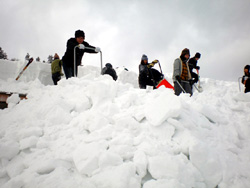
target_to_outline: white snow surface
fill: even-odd
[[[205,78],[201,79],[202,93],[195,91],[192,97],[183,93],[178,97],[174,95],[173,91],[165,88],[140,90],[137,83],[138,73],[117,69],[119,78],[115,83],[110,76],[100,74],[100,68],[92,66],[85,66],[79,67],[79,78],[62,79],[57,86],[52,85],[50,65],[34,61],[25,71],[19,80],[15,79],[26,63],[0,60],[0,91],[17,93],[8,98],[8,108],[0,110],[0,187],[7,188],[105,188],[230,188],[248,188],[250,183],[250,94],[240,93],[237,81],[229,82]],[[18,93],[27,94],[27,100],[19,100]],[[171,74],[165,78],[172,84]]]

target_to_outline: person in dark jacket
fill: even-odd
[[[139,76],[138,80],[140,89],[146,89],[146,85],[153,86],[154,89],[156,89],[156,87],[160,80],[162,80],[164,77],[163,73],[162,75],[158,70],[152,68],[155,64],[159,62],[158,60],[154,60],[153,62],[149,64],[148,61],[148,57],[145,55],[143,55],[141,59],[141,62],[139,66]]]
[[[201,67],[197,66],[198,60],[200,59],[201,55],[199,52],[197,52],[194,57],[190,58],[190,60],[188,62],[189,69],[191,74],[192,80],[190,82],[192,86],[193,84],[198,82],[199,79],[198,74],[197,75],[194,71],[193,73],[193,69],[195,69],[199,70],[200,68]]]
[[[189,93],[191,97],[192,95],[192,90],[190,82],[191,76],[189,69],[189,67],[187,63],[189,59],[190,55],[189,49],[186,48],[182,50],[181,56],[174,61],[173,74],[173,78],[175,95],[179,96],[182,92]]]
[[[116,81],[118,77],[117,76],[116,71],[115,71],[110,63],[107,63],[104,68],[103,68],[101,73],[102,75],[106,74],[110,75],[113,79],[114,80]]]
[[[57,53],[55,53],[53,62],[51,64],[51,68],[52,78],[54,85],[57,85],[57,83],[61,78],[62,75],[63,77],[62,68],[62,62],[59,57]]]
[[[82,30],[79,30],[75,31],[75,38],[70,38],[67,42],[67,48],[65,53],[62,59],[63,63],[63,67],[66,78],[67,79],[74,76],[75,74],[77,77],[77,67],[82,64],[81,63],[82,58],[85,52],[90,53],[97,53],[101,51],[99,47],[95,47],[90,45],[86,42],[84,41],[85,39],[85,34]],[[75,50],[75,55],[76,63],[75,72],[74,69],[74,48]],[[92,49],[87,49],[84,47],[90,48]],[[79,46],[76,48],[74,47]]]
[[[244,76],[242,78],[242,82],[245,86],[245,92],[244,90],[245,93],[250,92],[250,66],[248,65],[247,64],[244,68]]]

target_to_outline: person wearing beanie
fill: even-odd
[[[53,62],[51,64],[51,68],[52,78],[54,85],[57,85],[57,82],[60,81],[61,77],[62,75],[63,77],[62,68],[62,61],[60,59],[58,54],[56,53],[55,53]]]
[[[179,96],[182,92],[189,93],[191,97],[192,95],[192,89],[190,83],[191,77],[192,79],[189,69],[188,62],[190,55],[189,49],[185,48],[186,49],[183,49],[179,58],[175,59],[173,66],[173,77],[172,77],[174,84],[174,89],[175,95]]]
[[[141,60],[141,62],[139,66],[139,78],[138,76],[139,88],[142,89],[146,89],[146,86],[153,86],[154,89],[156,89],[156,87],[160,80],[162,80],[164,77],[164,75],[162,74],[157,70],[153,68],[152,68],[155,64],[159,62],[158,60],[151,61],[153,62],[149,64],[148,61],[148,57],[144,54],[143,53]]]
[[[67,79],[74,76],[75,75],[77,76],[78,69],[77,67],[82,64],[82,58],[85,52],[88,53],[96,53],[100,52],[100,48],[89,45],[90,44],[85,41],[85,35],[84,31],[80,30],[76,30],[78,31],[75,31],[75,37],[70,38],[67,42],[67,46],[66,51],[62,59],[63,63],[63,67],[66,78]],[[76,69],[74,72],[74,48],[75,50],[76,65]],[[84,49],[84,47],[91,48],[93,49]],[[79,47],[75,49],[76,46],[80,46]]]
[[[117,76],[116,71],[113,69],[112,64],[109,63],[108,62],[102,70],[101,73],[102,75],[106,74],[110,75],[113,79],[114,80],[116,81],[118,77]]]
[[[198,82],[199,78],[198,73],[197,75],[194,71],[193,73],[193,69],[199,70],[200,68],[201,67],[197,66],[198,60],[200,59],[201,55],[199,52],[197,52],[194,57],[190,58],[190,60],[188,62],[189,69],[191,74],[192,80],[190,82],[192,86],[193,84]]]
[[[248,65],[247,64],[244,68],[244,76],[242,78],[242,82],[245,86],[245,92],[244,90],[245,93],[250,92],[250,66]]]

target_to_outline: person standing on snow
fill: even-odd
[[[191,78],[192,78],[189,69],[188,62],[190,55],[189,49],[185,48],[186,49],[183,49],[181,54],[179,58],[175,59],[173,66],[173,76],[172,78],[174,83],[174,87],[175,95],[179,96],[181,93],[182,92],[189,93],[191,97],[192,93],[192,90],[190,82]]]
[[[53,62],[51,63],[51,67],[52,79],[54,83],[54,85],[57,85],[57,83],[61,78],[62,75],[63,77],[62,68],[62,62],[59,57],[57,53],[55,53]]]
[[[195,83],[197,83],[199,79],[198,74],[194,73],[193,70],[194,69],[195,69],[199,70],[200,68],[201,67],[197,66],[197,63],[201,56],[202,55],[198,52],[197,52],[194,57],[190,58],[190,60],[188,62],[189,69],[191,74],[192,79],[190,83],[191,85],[191,86]]]
[[[247,64],[244,68],[244,76],[242,78],[242,82],[245,86],[245,92],[244,90],[245,93],[250,92],[250,66],[248,65]]]
[[[139,66],[139,76],[138,80],[140,89],[146,89],[146,85],[153,86],[155,90],[159,81],[163,79],[164,76],[157,70],[152,68],[155,64],[159,62],[158,60],[154,60],[153,62],[149,64],[148,61],[148,57],[145,55],[143,55],[141,59],[141,62]]]
[[[115,71],[110,63],[107,63],[103,69],[102,69],[101,73],[102,75],[106,74],[110,75],[113,79],[114,80],[116,81],[117,80],[117,76],[116,71]]]
[[[85,39],[85,34],[82,30],[78,30],[76,31],[75,32],[75,38],[70,38],[67,42],[67,48],[65,53],[62,59],[63,63],[63,67],[66,78],[67,79],[74,76],[75,75],[77,76],[78,69],[77,68],[81,63],[82,58],[85,52],[90,53],[97,53],[101,51],[99,47],[95,47],[88,44],[88,43],[84,41]],[[75,50],[76,65],[76,69],[74,72],[74,48]],[[89,48],[93,48],[91,49],[84,49],[85,47]],[[75,48],[78,44],[79,46],[79,47],[75,49]],[[74,74],[75,72],[76,70],[76,74]]]

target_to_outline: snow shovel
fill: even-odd
[[[243,78],[241,77],[238,78],[239,88],[240,93],[241,91],[241,84],[240,80]]]
[[[183,92],[183,93],[187,93],[186,92],[185,90],[179,82],[180,81],[176,80],[177,84],[179,85]]]
[[[204,91],[203,90],[203,89],[200,85],[200,78],[199,71],[200,70],[196,69],[197,70],[198,78],[198,87],[197,89],[196,85],[194,85],[196,89],[200,92]]]
[[[78,45],[74,47],[74,77],[77,77],[76,72],[77,68],[76,63],[76,51],[75,53],[76,48],[82,49],[86,49],[95,50],[94,48],[86,47],[83,45]],[[101,71],[102,69],[102,52],[100,51],[101,66]]]
[[[156,87],[157,89],[161,86],[163,85],[167,88],[175,90],[174,89],[174,87],[164,78],[160,81],[159,81],[158,85]],[[162,75],[163,75],[161,65],[159,61],[158,60],[159,67]]]
[[[30,58],[28,62],[21,72],[19,74],[16,79],[17,81],[23,73],[33,61],[33,57],[31,58]]]

